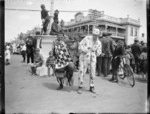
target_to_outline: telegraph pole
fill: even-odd
[[[97,25],[97,18],[102,17],[104,15],[104,11],[100,11],[91,9],[89,9],[89,13],[90,19],[92,19],[94,27],[93,25],[93,27],[94,29]]]

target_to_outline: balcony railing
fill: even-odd
[[[122,37],[124,37],[126,35],[122,33],[117,33],[117,36]]]
[[[111,32],[107,32],[112,34],[112,36],[116,36],[123,37],[125,36],[125,33],[121,33]]]

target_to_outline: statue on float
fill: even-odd
[[[51,35],[57,35],[59,31],[59,27],[60,28],[58,24],[59,22],[58,17],[59,11],[57,10],[55,10],[54,16],[53,20],[55,21],[52,23],[50,34]]]

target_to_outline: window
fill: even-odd
[[[137,36],[137,28],[135,28],[135,36]]]
[[[130,36],[133,36],[133,27],[131,27],[131,31]]]

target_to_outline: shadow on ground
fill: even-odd
[[[76,91],[77,90],[77,86],[64,86],[63,89],[59,90],[56,89],[59,87],[59,84],[51,83],[43,83],[43,85],[49,89],[56,91],[60,91],[67,92]]]
[[[135,81],[143,83],[147,83],[147,81],[141,77],[139,76],[137,77],[135,77]]]

